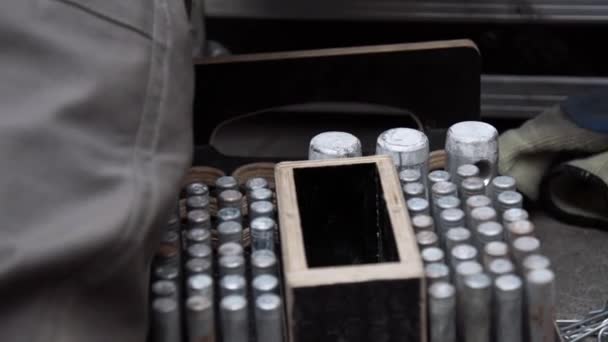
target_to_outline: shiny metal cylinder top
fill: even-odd
[[[448,129],[445,148],[447,155],[447,169],[452,176],[455,177],[458,167],[464,164],[475,164],[480,170],[479,176],[485,180],[486,186],[497,173],[498,151],[498,131],[493,126],[483,122],[473,121],[465,121],[453,125]]]
[[[376,149],[376,154],[381,155],[387,155],[391,156],[395,165],[399,170],[403,169],[412,168],[420,170],[422,174],[426,174],[428,169],[429,141],[425,134],[417,130],[408,128],[393,128],[381,133],[377,140]]]
[[[362,155],[361,144],[358,138],[349,133],[332,131],[321,133],[311,139],[309,149],[309,160],[319,160],[343,158],[354,157],[358,157]]]

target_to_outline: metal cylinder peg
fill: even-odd
[[[213,298],[208,298],[201,296],[194,296],[187,299],[186,304],[186,316],[188,340],[190,342],[214,342],[216,338],[215,329],[215,322],[213,304]]]
[[[508,245],[504,242],[498,241],[493,241],[485,245],[483,249],[483,263],[486,268],[488,268],[490,264],[493,260],[504,258],[509,258],[509,249]]]
[[[189,211],[187,215],[188,229],[211,229],[211,217],[208,210],[193,210]]]
[[[240,244],[242,243],[243,231],[242,225],[237,222],[231,221],[226,221],[228,222],[223,222],[218,225],[217,229],[219,244],[222,245],[229,242],[234,242]]]
[[[492,207],[492,200],[488,197],[484,195],[476,195],[468,198],[465,203],[466,227],[472,227],[471,216],[471,212],[475,209],[481,207]]]
[[[209,188],[206,184],[199,182],[195,182],[188,184],[185,189],[186,191],[186,197],[197,196],[209,196]]]
[[[432,231],[426,230],[425,231],[421,231],[417,233],[416,234],[416,238],[418,245],[421,250],[428,247],[438,247],[439,245],[439,239],[436,233]]]
[[[246,297],[247,293],[246,294],[247,285],[245,277],[240,275],[233,274],[231,275],[227,275],[223,276],[220,280],[220,294],[222,298],[231,295],[240,295]]]
[[[436,183],[441,182],[446,182],[450,181],[451,177],[450,175],[447,171],[441,170],[435,170],[430,172],[427,176],[427,180],[428,182],[427,187],[432,188]]]
[[[433,218],[431,216],[423,214],[422,214],[411,217],[411,222],[413,227],[416,232],[425,231],[423,230],[435,231],[434,222]]]
[[[210,202],[210,200],[208,196],[191,196],[186,199],[186,208],[189,213],[189,211],[198,210],[208,210]]]
[[[404,185],[403,186],[403,190],[405,199],[408,200],[414,198],[422,198],[426,200],[426,192],[425,187],[422,183],[416,182],[412,182],[414,183],[408,183]]]
[[[212,251],[209,245],[207,244],[199,243],[198,243],[190,245],[187,249],[187,254],[189,258],[195,258],[206,259],[210,260],[212,257]]]
[[[529,342],[542,342],[555,341],[555,328],[554,324],[555,316],[555,293],[554,287],[555,275],[551,270],[545,269],[538,269],[530,272],[525,276],[527,316],[527,323],[529,334]]]
[[[191,276],[187,278],[186,283],[186,292],[188,297],[195,296],[202,296],[208,298],[214,298],[213,285],[213,279],[210,275],[204,274],[197,274]]]
[[[246,270],[245,260],[243,256],[235,255],[231,255],[225,256],[220,257],[218,262],[219,270],[220,277],[225,277],[223,276],[234,274],[236,275],[245,276],[245,268]]]
[[[277,294],[263,294],[255,299],[255,325],[257,336],[257,341],[274,342],[283,342],[282,300]]]
[[[250,205],[255,202],[260,201],[268,201],[272,202],[273,198],[273,194],[272,190],[265,188],[261,188],[259,189],[255,189],[250,192],[247,194],[247,198],[249,205]]]
[[[492,221],[488,221],[482,223],[477,226],[475,234],[477,238],[478,248],[482,249],[487,243],[495,241],[504,241],[504,231],[503,227],[500,223]]]
[[[522,266],[523,273],[524,275],[528,273],[533,270],[540,269],[550,269],[551,265],[550,259],[543,255],[537,254],[529,255],[523,259]]]
[[[474,261],[466,261],[459,264],[454,270],[454,284],[456,289],[457,305],[457,313],[456,317],[457,323],[457,331],[460,339],[464,341],[464,318],[465,320],[464,311],[464,302],[463,298],[464,294],[464,283],[466,278],[471,275],[478,274],[483,272],[483,268],[478,262]]]
[[[263,294],[270,293],[279,294],[279,282],[278,278],[274,275],[268,274],[261,274],[253,278],[252,285],[253,293],[255,298],[256,298]]]
[[[505,211],[502,216],[502,222],[504,226],[504,227],[508,227],[509,224],[519,221],[528,220],[529,216],[528,212],[524,209],[520,208],[512,208]]]
[[[403,185],[410,183],[414,183],[416,182],[421,183],[425,180],[422,179],[423,172],[422,174],[421,171],[417,169],[404,169],[399,172],[399,176],[400,182]]]
[[[518,268],[521,270],[523,266],[523,260],[528,256],[534,254],[538,254],[540,251],[540,241],[536,237],[528,236],[524,236],[518,238],[514,240],[512,245],[513,257]]]
[[[471,342],[487,342],[491,341],[492,312],[491,308],[492,294],[492,280],[488,275],[481,273],[467,276],[464,281],[463,311],[464,315],[464,341]]]
[[[248,307],[246,297],[236,295],[232,295],[223,298],[220,303],[220,316],[223,338],[223,342],[249,342],[249,330]]]
[[[512,274],[508,274],[497,277],[494,283],[494,301],[495,333],[497,342],[523,342],[523,335],[522,325],[523,319],[522,311],[523,305],[523,281],[517,276]]]
[[[456,292],[454,287],[447,282],[437,282],[430,286],[428,293],[430,326],[433,328],[429,329],[430,335],[430,342],[456,342]]]
[[[425,264],[434,263],[440,263],[444,262],[444,254],[443,250],[437,247],[427,247],[421,251],[421,257],[423,261]]]
[[[442,181],[434,184],[431,189],[431,194],[432,202],[435,203],[440,197],[451,196],[457,197],[457,187],[454,183],[447,181]]]
[[[178,289],[176,281],[164,280],[159,280],[153,282],[151,286],[151,292],[154,298],[167,297],[172,298],[175,300],[179,300],[178,293]]]
[[[237,192],[239,188],[239,184],[237,179],[231,176],[222,176],[217,179],[215,183],[215,192],[216,196],[219,196],[223,191],[230,190],[237,190]]]
[[[165,265],[161,265],[154,268],[154,278],[158,280],[163,280],[178,281],[180,276],[180,269],[178,264],[169,264]]]
[[[442,196],[435,200],[434,205],[434,210],[435,210],[439,213],[440,213],[444,210],[451,209],[460,209],[461,203],[460,199],[458,197],[451,195],[447,196]]]
[[[181,326],[180,311],[178,302],[175,299],[165,297],[154,299],[151,306],[152,308],[152,316],[153,320],[152,327],[153,342],[170,342],[181,341],[182,337]]]
[[[264,274],[270,274],[274,275],[277,274],[277,258],[274,252],[270,250],[256,250],[251,255],[251,269],[253,277]]]
[[[480,195],[485,195],[485,184],[482,178],[476,177],[470,177],[466,178],[461,182],[459,190],[460,196],[462,201],[466,203],[467,199],[473,196]]]
[[[251,243],[252,251],[265,250],[269,250],[274,251],[274,244],[275,240],[274,236],[276,228],[276,224],[274,220],[270,218],[266,217],[259,217],[251,221],[250,225],[251,239]]]
[[[472,244],[471,232],[467,229],[463,227],[457,227],[449,229],[445,233],[444,239],[445,245],[445,249],[447,253],[447,258],[451,263],[451,252],[454,247],[458,245],[465,244]]]
[[[484,181],[486,186],[497,173],[498,163],[498,132],[494,127],[484,122],[472,121],[467,121],[454,124],[447,131],[445,150],[447,155],[447,171],[455,178],[458,167],[464,164],[472,164],[477,166],[480,170],[479,175]]]
[[[440,214],[440,234],[445,234],[449,229],[459,227],[463,227],[465,224],[465,214],[462,210],[457,208],[449,209],[443,210]]]
[[[160,245],[156,252],[155,257],[155,262],[160,265],[165,265],[174,264],[178,265],[180,262],[180,246],[177,244],[167,244],[165,243]]]
[[[422,215],[420,214],[429,215],[430,213],[429,203],[426,199],[422,198],[416,197],[408,200],[406,201],[409,212],[411,218],[412,217],[416,215]]]
[[[248,197],[252,191],[259,189],[267,189],[269,188],[269,184],[267,180],[265,178],[261,177],[255,177],[248,179],[245,184],[245,190]]]
[[[321,133],[311,139],[309,149],[309,160],[321,160],[342,158],[357,157],[362,156],[361,144],[358,138],[349,133],[332,131]]]
[[[423,174],[428,174],[429,141],[427,137],[423,132],[409,128],[393,128],[381,133],[377,139],[376,150],[376,155],[388,155],[392,158],[397,170],[410,169],[418,170]]]
[[[274,218],[274,206],[272,202],[268,201],[258,201],[251,204],[249,208],[249,213],[248,211],[250,222],[259,217],[263,217]]]
[[[507,225],[506,228],[507,228],[506,235],[507,239],[511,244],[516,239],[520,237],[529,236],[534,236],[535,230],[535,225],[531,221],[525,220],[519,220],[521,221],[516,221]]]
[[[505,191],[500,193],[495,204],[496,208],[501,218],[506,210],[513,208],[522,208],[523,202],[523,196],[519,192],[513,191]]]
[[[210,276],[213,274],[213,269],[212,262],[208,259],[203,259],[195,258],[187,261],[184,266],[185,271],[188,276],[199,274],[206,274]]]
[[[460,264],[464,262],[476,261],[478,256],[478,251],[474,246],[467,244],[461,244],[452,248],[450,255],[451,264],[453,269],[457,269]]]
[[[244,252],[243,246],[239,243],[233,242],[226,242],[228,243],[221,244],[218,249],[218,255],[219,257],[228,256],[243,256]]]
[[[186,248],[187,248],[195,244],[204,244],[211,247],[211,233],[209,229],[197,228],[193,229],[189,229],[185,234],[186,244]]]
[[[476,228],[482,223],[486,222],[495,221],[497,220],[497,214],[495,209],[491,207],[487,206],[488,207],[478,207],[471,210],[470,218],[471,228],[476,233]]]
[[[436,283],[441,282],[450,282],[450,268],[444,263],[430,263],[425,266],[425,275],[427,282],[427,286],[431,286]]]
[[[472,177],[478,177],[480,172],[479,168],[476,166],[472,164],[464,164],[459,166],[458,166],[456,170],[455,177],[453,178],[453,182],[458,186],[460,187],[464,179]]]
[[[509,259],[505,258],[497,258],[490,262],[487,268],[487,271],[492,278],[495,279],[503,275],[515,273],[515,267]]]
[[[243,202],[243,196],[241,192],[237,190],[223,190],[218,196],[218,208],[235,208],[241,211]]]
[[[217,216],[218,224],[220,224],[224,222],[233,221],[242,224],[242,214],[240,209],[229,207],[225,208],[222,208],[217,212]]]
[[[496,201],[497,203],[499,194],[505,191],[516,191],[516,181],[513,177],[509,176],[498,176],[494,178],[489,186],[489,193],[495,203]]]

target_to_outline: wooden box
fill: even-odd
[[[275,171],[285,283],[286,307],[288,332],[291,342],[324,341],[392,341],[426,341],[426,318],[423,268],[392,160],[385,156],[366,157],[324,161],[287,162],[278,164]]]

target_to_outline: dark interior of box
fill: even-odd
[[[295,168],[294,177],[306,256],[308,267],[317,267],[366,264],[395,261],[399,261],[396,244],[387,212],[378,169],[374,162],[364,164],[307,168]]]

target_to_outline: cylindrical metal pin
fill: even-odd
[[[188,230],[185,234],[187,248],[195,244],[204,244],[210,246],[211,244],[211,233],[209,229],[196,228]]]
[[[249,205],[250,205],[255,202],[260,201],[268,201],[272,202],[273,197],[273,193],[272,190],[264,188],[260,188],[262,189],[255,189],[248,193],[247,196],[248,201]]]
[[[275,294],[263,294],[255,299],[255,322],[257,337],[257,341],[274,342],[283,342],[283,337],[282,304],[281,298]]]
[[[215,185],[215,190],[216,196],[219,196],[223,191],[230,190],[238,190],[239,185],[237,179],[231,176],[222,176],[217,179]]]
[[[504,241],[504,231],[502,225],[497,222],[492,221],[488,221],[482,223],[477,226],[475,234],[477,238],[478,248],[482,249],[487,243],[494,241]]]
[[[422,183],[416,182],[412,182],[414,183],[408,183],[404,185],[403,186],[403,190],[405,199],[408,200],[414,198],[421,198],[426,199],[426,192],[425,187]]]
[[[155,279],[159,280],[163,280],[178,281],[180,274],[179,264],[168,264],[166,265],[162,265],[154,268],[154,273]]]
[[[456,292],[454,287],[447,282],[437,282],[432,285],[428,291],[430,327],[430,342],[456,342]]]
[[[472,177],[478,177],[480,171],[478,167],[472,164],[464,164],[457,167],[455,177],[453,181],[456,185],[460,187],[464,179]]]
[[[471,275],[478,274],[483,272],[483,268],[478,262],[474,261],[466,261],[459,264],[454,270],[454,284],[456,289],[457,305],[457,310],[456,321],[457,319],[458,334],[463,341],[464,333],[464,318],[465,320],[464,311],[463,299],[464,293],[464,284],[466,277]]]
[[[224,297],[220,303],[220,315],[223,338],[223,342],[245,342],[249,341],[249,337],[248,310],[247,301],[244,296],[231,295],[233,296]]]
[[[392,158],[397,170],[410,169],[418,170],[423,174],[428,174],[429,140],[423,132],[414,129],[406,128],[393,128],[381,133],[377,139],[376,150],[376,155],[388,155]]]
[[[240,209],[229,207],[225,208],[221,208],[217,213],[218,224],[225,222],[232,221],[242,224],[242,214]]]
[[[152,303],[152,312],[153,322],[152,326],[153,342],[170,342],[181,341],[182,337],[181,327],[180,312],[178,302],[172,298],[163,297],[161,298],[154,299]]]
[[[492,280],[488,275],[481,273],[472,275],[466,277],[464,283],[464,294],[463,298],[464,314],[464,341],[471,342],[487,342],[491,341],[491,323],[492,312],[491,308],[492,294]]]
[[[427,280],[427,286],[431,286],[436,283],[441,282],[450,282],[450,268],[446,264],[442,263],[430,263],[425,266],[425,276]]]
[[[174,264],[178,265],[180,262],[180,248],[179,244],[161,244],[157,250],[155,256],[155,261],[160,265],[165,265]]]
[[[426,230],[433,231],[435,231],[434,222],[433,218],[431,216],[423,214],[418,215],[414,216],[411,219],[412,225],[415,231],[418,232]]]
[[[443,196],[438,198],[434,203],[435,207],[434,210],[437,210],[440,214],[443,210],[459,208],[460,209],[461,202],[459,198],[455,196],[451,195],[447,196]]]
[[[470,218],[471,228],[476,234],[476,229],[481,223],[493,221],[497,221],[497,214],[495,209],[491,207],[487,206],[488,207],[479,207],[475,208],[471,211]]]
[[[421,171],[417,169],[404,169],[399,172],[399,176],[400,182],[403,185],[410,183],[414,183],[416,182],[421,183],[423,182],[422,175]]]
[[[473,196],[481,195],[485,195],[485,184],[482,178],[476,177],[470,177],[464,179],[460,184],[459,192],[462,200],[464,203],[469,198]]]
[[[219,208],[235,208],[241,210],[243,200],[243,196],[241,192],[237,190],[224,190],[219,194],[218,199],[218,204]]]
[[[258,201],[251,204],[249,208],[249,216],[250,222],[255,219],[259,217],[263,217],[274,218],[274,206],[272,202],[268,201]]]
[[[444,239],[445,243],[445,249],[447,253],[447,258],[450,263],[451,261],[451,252],[454,247],[458,245],[465,244],[472,244],[471,232],[467,229],[463,227],[456,227],[448,230],[445,233]]]
[[[467,218],[467,227],[472,227],[471,222],[471,213],[475,208],[484,207],[492,207],[492,200],[488,197],[484,195],[476,195],[468,198],[465,203],[465,211]]]
[[[523,269],[523,273],[524,275],[533,270],[540,269],[548,269],[552,266],[549,258],[543,255],[537,254],[532,254],[524,258],[522,263]]]
[[[446,182],[450,181],[451,177],[449,173],[447,171],[441,170],[434,170],[429,173],[427,177],[428,183],[427,187],[432,188],[433,185],[437,183],[442,181]]]
[[[439,245],[439,239],[436,233],[432,231],[424,230],[426,231],[421,231],[416,234],[416,238],[418,245],[421,250],[428,247],[438,247]]]
[[[505,191],[500,193],[495,204],[496,208],[501,218],[506,210],[513,208],[522,208],[523,202],[523,196],[519,192],[513,191]]]
[[[193,210],[189,211],[187,215],[188,229],[211,229],[211,217],[208,210]]]
[[[178,300],[178,289],[177,285],[175,281],[163,280],[160,280],[152,282],[151,289],[152,296],[156,298],[165,297],[169,297]]]
[[[246,290],[247,286],[246,282],[245,277],[240,275],[233,274],[224,276],[220,279],[220,293],[222,298],[231,295],[240,295],[246,297]]]
[[[249,194],[255,190],[260,189],[269,188],[269,184],[267,180],[265,178],[259,177],[255,177],[248,179],[245,184],[245,190],[248,197],[250,195]]]
[[[206,274],[198,274],[188,277],[186,284],[186,290],[188,297],[195,296],[201,296],[212,299],[214,295],[213,294],[213,278]]]
[[[536,237],[528,236],[524,236],[518,238],[514,240],[512,245],[513,255],[517,267],[521,270],[523,266],[523,260],[528,256],[534,254],[538,254],[540,251],[540,241]]]
[[[474,246],[467,244],[461,244],[452,248],[450,258],[453,269],[457,269],[460,264],[464,262],[476,261],[478,256],[478,251]]]
[[[472,121],[467,121],[454,124],[447,131],[445,150],[447,154],[447,170],[454,178],[459,166],[465,164],[475,164],[480,170],[479,175],[487,185],[493,177],[497,174],[498,162],[498,132],[494,127],[484,122]]]
[[[555,275],[551,270],[545,269],[540,269],[529,272],[526,276],[526,295],[527,317],[529,336],[529,342],[544,342],[555,341],[555,328],[554,324],[555,314],[555,302],[554,283]]]
[[[511,244],[516,239],[520,237],[529,236],[534,236],[535,230],[535,225],[531,221],[525,220],[516,221],[506,226],[507,229],[506,234],[507,239]]]
[[[276,228],[276,224],[274,220],[270,218],[266,217],[259,217],[251,221],[250,225],[251,237],[251,243],[252,251],[263,250],[269,250],[274,251],[274,244],[275,240],[274,235]]]
[[[465,224],[465,213],[461,209],[456,208],[452,209],[448,209],[444,210],[440,213],[440,224],[438,229],[440,236],[446,233],[448,229],[459,227],[463,227]]]
[[[239,243],[233,242],[229,242],[221,245],[218,249],[218,255],[219,257],[228,256],[243,256],[244,251],[243,246]]]
[[[497,342],[523,342],[523,337],[522,324],[523,320],[522,315],[523,283],[520,277],[511,274],[503,275],[495,279],[494,285],[495,303],[495,332]]]
[[[493,260],[504,258],[509,259],[509,249],[508,245],[504,242],[497,241],[493,241],[485,245],[483,251],[483,263],[486,268],[488,268],[490,264]]]
[[[221,278],[227,275],[234,274],[242,276],[245,276],[245,260],[243,256],[233,255],[228,256],[224,256],[220,257],[218,262],[219,268],[219,272]]]
[[[502,218],[504,227],[508,227],[508,225],[515,222],[529,219],[529,215],[527,211],[525,209],[519,208],[512,208],[507,210],[503,213],[503,214]]]
[[[194,182],[187,185],[185,191],[186,189],[186,197],[197,196],[209,196],[209,190],[208,186],[203,183],[198,182]]]
[[[186,304],[186,314],[188,338],[188,342],[215,342],[215,323],[213,305],[213,299],[200,296],[194,296],[187,299]]]
[[[508,259],[504,258],[497,258],[490,262],[487,268],[488,273],[495,279],[501,276],[506,274],[510,274],[515,272],[515,267],[512,262]]]
[[[187,275],[190,276],[198,274],[206,274],[210,276],[213,274],[213,270],[212,263],[209,259],[202,259],[197,258],[188,260],[184,266]]]
[[[429,215],[430,213],[429,203],[426,199],[418,197],[408,199],[406,203],[409,211],[410,217],[412,217],[416,215],[422,215],[420,214]]]
[[[431,189],[431,196],[433,204],[441,197],[449,196],[453,196],[457,197],[457,187],[454,183],[447,181],[442,181],[434,184]]]
[[[279,281],[277,277],[273,275],[269,274],[261,274],[261,275],[254,277],[252,282],[252,286],[254,297],[256,298],[263,294],[270,293],[279,294]]]
[[[275,275],[277,272],[277,258],[274,252],[270,250],[256,250],[251,255],[251,268],[253,277],[264,274],[270,274]]]
[[[187,211],[200,210],[208,210],[210,201],[208,196],[191,196],[186,199],[186,205]]]
[[[358,157],[362,155],[361,144],[358,138],[351,134],[344,132],[325,132],[317,135],[311,139],[309,149],[309,160],[319,160],[343,158]]]
[[[222,245],[229,242],[234,242],[240,244],[242,243],[243,230],[242,225],[237,222],[233,221],[226,221],[228,222],[223,222],[217,226],[217,230],[219,239],[219,244]]]
[[[421,257],[424,263],[428,264],[431,263],[440,263],[444,262],[444,254],[443,250],[437,247],[427,247],[421,251]]]
[[[499,194],[505,191],[516,191],[516,182],[514,178],[510,176],[496,176],[492,181],[489,187],[489,193],[493,200],[497,203]]]
[[[189,258],[195,258],[206,259],[210,260],[212,257],[212,251],[208,244],[207,244],[198,243],[190,245],[187,249],[187,253]]]

